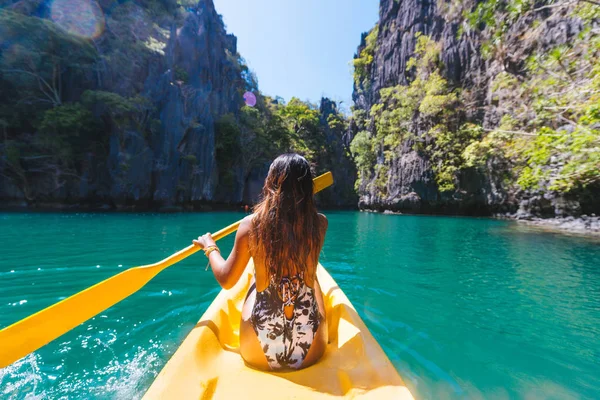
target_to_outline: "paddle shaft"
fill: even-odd
[[[193,244],[185,248],[155,264],[131,268],[105,280],[46,308],[7,327],[0,331],[0,369],[5,367],[36,350],[134,293],[140,289],[155,276],[163,270],[199,251],[200,247]],[[314,179],[314,189],[315,193],[333,184],[333,176],[329,172]],[[216,232],[212,236],[217,241],[237,230],[242,220]]]

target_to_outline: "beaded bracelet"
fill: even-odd
[[[212,246],[209,246],[205,249],[204,250],[205,256],[208,258],[211,253],[212,252],[216,250],[217,251],[220,253],[220,252],[219,248],[215,245],[210,245]],[[205,268],[205,271],[209,269],[208,268],[210,265],[210,260],[209,260]]]
[[[205,249],[204,250],[205,256],[208,257],[211,253],[212,252],[216,250],[217,251],[220,253],[220,252],[219,248],[215,245],[210,245],[212,246],[209,246]]]

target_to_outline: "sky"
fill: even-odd
[[[282,97],[288,102],[292,96],[315,103],[323,96],[339,101],[344,101],[346,110],[350,105],[353,85],[351,62],[359,44],[361,33],[370,30],[378,20],[379,0],[214,0],[217,12],[222,15],[228,31],[238,38],[238,51],[258,77],[259,88],[265,95]]]

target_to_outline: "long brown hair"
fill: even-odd
[[[277,282],[285,275],[291,276],[306,271],[308,263],[316,265],[322,243],[322,235],[319,218],[313,196],[313,178],[309,164],[305,158],[297,154],[282,154],[276,158],[271,165],[263,188],[261,201],[255,206],[253,222],[251,233],[251,247],[255,256],[259,254],[263,257],[270,277],[275,277]]]

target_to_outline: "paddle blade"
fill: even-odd
[[[138,267],[127,270],[78,293],[20,321],[0,331],[0,368],[6,367],[15,361],[38,349],[58,337],[137,291],[161,270],[142,268]]]
[[[332,185],[333,183],[333,176],[331,172],[326,172],[313,180],[314,193],[316,193]]]

